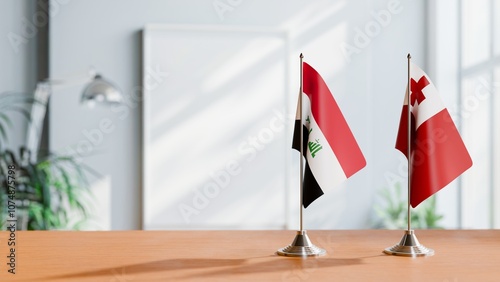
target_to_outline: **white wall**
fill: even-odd
[[[92,66],[119,85],[125,94],[129,106],[119,112],[104,108],[90,110],[77,105],[81,88],[73,87],[53,94],[51,102],[50,140],[52,149],[83,151],[85,162],[101,173],[102,177],[95,180],[94,192],[99,203],[95,212],[101,218],[96,221],[96,229],[137,229],[141,227],[141,120],[140,101],[134,98],[141,83],[141,31],[147,23],[247,26],[284,29],[290,33],[292,53],[304,52],[310,64],[318,70],[330,86],[368,161],[368,166],[335,191],[322,197],[306,210],[306,228],[348,229],[369,227],[377,192],[381,188],[388,185],[385,176],[389,173],[397,174],[402,157],[394,148],[394,144],[406,82],[406,53],[411,52],[415,62],[425,68],[425,1],[391,1],[387,0],[337,1],[215,1],[105,0],[66,0],[52,20],[50,34],[50,66],[52,78],[80,73]],[[379,25],[375,20],[379,11],[388,9],[388,3],[392,3],[391,10],[397,11]],[[104,118],[112,123],[112,132],[105,133],[98,127]],[[340,48],[350,44],[353,54],[346,57]],[[299,81],[293,77],[289,87],[295,94]],[[218,13],[214,7],[226,2],[227,11]],[[359,30],[371,30],[373,37],[362,38]]]
[[[37,29],[33,29],[29,28],[32,18],[35,13],[35,1],[2,0],[0,3],[0,58],[1,65],[0,72],[0,92],[11,91],[21,93],[27,93],[31,94],[35,88],[37,64],[36,59],[36,39]],[[26,128],[26,120],[17,114],[12,114],[14,124],[9,137],[9,147],[17,151],[18,146],[24,143]]]

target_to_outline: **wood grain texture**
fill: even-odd
[[[327,256],[306,259],[282,257],[275,255],[276,250],[290,243],[295,235],[295,231],[135,231],[87,232],[43,231],[17,232],[16,258],[17,262],[15,275],[7,273],[8,232],[0,232],[0,281],[184,281],[379,281],[428,281],[451,282],[476,281],[500,281],[500,230],[417,230],[416,234],[422,244],[435,250],[435,256],[419,258],[396,257],[383,254],[382,250],[397,243],[404,231],[384,230],[308,231],[310,238],[317,245],[327,250]]]

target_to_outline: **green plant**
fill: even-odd
[[[8,138],[7,130],[12,128],[12,121],[7,112],[18,112],[30,121],[30,112],[25,108],[34,103],[34,99],[13,94],[0,95],[0,110],[0,155],[0,213],[1,217],[0,226],[4,225],[6,221],[7,200],[9,189],[7,178],[9,167],[14,167],[16,215],[19,222],[25,222],[24,226],[18,226],[22,229],[34,230],[77,229],[87,218],[87,201],[90,194],[86,173],[93,171],[82,163],[78,163],[73,156],[53,154],[48,154],[34,162],[31,156],[31,152],[23,146],[19,147],[17,154],[1,144]]]
[[[407,229],[407,195],[403,195],[402,190],[401,183],[397,182],[394,186],[394,189],[385,189],[381,191],[381,196],[383,200],[383,206],[375,205],[375,210],[378,217],[376,221],[375,227],[379,228],[396,229]],[[442,228],[440,222],[444,217],[437,212],[437,204],[435,194],[415,208],[411,210],[411,222],[412,228],[423,229],[435,229]]]
[[[15,197],[18,211],[24,212],[28,216],[26,229],[31,230],[42,230],[71,228],[70,224],[74,224],[74,219],[79,217],[84,221],[87,216],[84,200],[88,193],[88,185],[85,173],[73,157],[65,156],[51,155],[35,163],[29,160],[29,151],[22,147],[18,157],[8,149],[0,154],[0,176],[2,203],[6,203],[7,189],[7,166],[15,167],[16,189]]]

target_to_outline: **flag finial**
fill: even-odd
[[[409,52],[407,55],[407,59],[411,59],[411,56]]]
[[[302,59],[304,57],[302,53],[301,52],[299,57]]]

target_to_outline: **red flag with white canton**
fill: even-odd
[[[303,194],[303,206],[307,207],[327,190],[334,187],[367,165],[365,159],[339,107],[323,79],[311,66],[303,62],[303,101],[303,153],[306,160],[306,165],[304,173]],[[300,151],[300,118],[298,107],[293,139],[293,148]]]
[[[411,122],[411,165],[410,176],[411,182],[410,203],[412,207],[416,207],[423,201],[447,185],[472,166],[472,160],[450,115],[439,95],[437,90],[427,75],[417,65],[410,63],[410,86]],[[408,90],[406,93],[395,147],[408,157]]]

